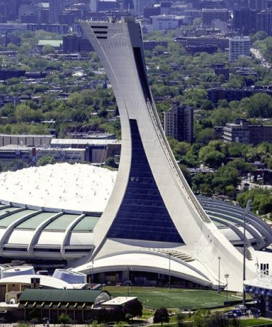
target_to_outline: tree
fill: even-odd
[[[199,153],[199,158],[203,163],[212,168],[216,168],[220,167],[223,163],[225,159],[225,155],[219,151],[215,150],[213,150],[211,146],[206,146],[202,148],[201,149]]]
[[[63,313],[58,317],[58,322],[64,325],[69,324],[71,323],[71,319],[67,314]]]
[[[244,159],[236,158],[227,164],[228,167],[232,167],[238,170],[241,176],[249,172],[251,172],[255,169],[252,164],[245,162],[245,160]]]
[[[255,189],[244,192],[238,195],[237,199],[239,203],[242,207],[245,207],[248,200],[251,199],[252,201],[252,207],[255,212],[257,212],[262,215],[267,214],[272,212],[272,192],[271,190],[267,190],[261,189],[257,188],[259,189]]]
[[[161,323],[162,326],[163,322],[169,322],[169,316],[168,312],[166,308],[162,307],[163,308],[160,308],[156,310],[153,318],[153,322],[156,323]]]
[[[224,314],[218,312],[214,313],[211,314],[211,313],[205,310],[199,310],[194,314],[193,319],[193,327],[239,327],[240,325],[239,321],[235,319],[229,319],[223,315]]]
[[[238,171],[236,168],[225,166],[221,167],[220,167],[214,175],[213,179],[212,180],[212,188],[213,186],[215,192],[219,194],[226,194],[230,193],[231,194],[235,193],[235,189],[234,189],[238,184],[240,180],[240,176]]]
[[[206,128],[199,131],[196,137],[196,141],[199,143],[204,144],[206,144],[211,140],[215,138],[215,133],[213,128]]]
[[[34,122],[40,121],[42,117],[42,113],[40,111],[36,110],[34,110],[27,105],[25,104],[21,104],[17,106],[15,112],[15,117],[18,122],[29,122],[36,121]]]
[[[245,98],[240,101],[240,106],[243,111],[247,112],[247,117],[251,117],[272,118],[272,97],[266,94],[262,93],[258,93],[256,94],[255,94],[249,98]]]
[[[213,193],[213,189],[212,191],[211,185],[213,178],[213,174],[209,173],[205,174],[201,173],[199,174],[197,174],[192,177],[192,188],[193,192],[198,193],[200,193],[204,195],[211,196]]]
[[[207,325],[207,321],[209,316],[209,312],[206,310],[197,310],[193,316],[193,327],[206,327]]]
[[[207,319],[207,327],[235,327],[240,325],[238,323],[238,325],[233,323],[233,320],[230,320],[221,313],[217,312],[213,314]]]
[[[251,36],[251,41],[254,42],[258,40],[263,40],[267,38],[268,36],[268,34],[264,31],[258,31],[258,32]]]
[[[197,88],[194,88],[186,90],[185,95],[185,103],[194,107],[201,107],[205,102],[206,104],[207,96],[207,92],[205,89]]]
[[[181,164],[179,166],[185,178],[189,185],[190,184],[191,186],[191,177],[190,173],[185,165]]]
[[[183,155],[184,155],[190,150],[191,146],[189,143],[185,142],[180,142],[173,138],[169,137],[168,140],[170,146],[177,160],[180,160]]]
[[[235,142],[228,144],[228,155],[232,157],[244,157],[247,151],[247,145],[236,142]]]
[[[43,46],[42,52],[44,55],[52,53],[54,53],[55,50],[53,46],[49,45],[44,45],[46,46]]]
[[[39,158],[37,162],[37,166],[44,166],[50,164],[54,164],[56,162],[54,157],[53,157],[49,155],[45,156],[43,156]]]
[[[129,302],[126,305],[124,311],[126,318],[131,317],[141,317],[142,315],[143,306],[142,306],[141,302],[136,299],[136,300]]]
[[[183,327],[185,326],[184,321],[186,317],[186,315],[182,313],[178,313],[176,316],[177,323],[177,327]]]

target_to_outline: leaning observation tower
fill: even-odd
[[[90,41],[101,61],[113,88],[120,114],[122,137],[122,148],[117,180],[107,206],[94,231],[94,250],[87,262],[82,261],[74,270],[90,273],[98,271],[104,272],[125,270],[151,272],[167,274],[213,288],[223,287],[224,275],[229,275],[228,290],[242,290],[242,271],[243,259],[242,255],[217,228],[207,215],[190,188],[176,162],[163,131],[148,83],[144,58],[141,26],[133,19],[128,17],[113,21],[85,21],[81,23],[84,34]],[[247,278],[251,278],[255,275],[254,261],[247,260]]]

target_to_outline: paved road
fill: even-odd
[[[258,60],[260,60],[261,63],[263,67],[271,69],[269,68],[271,68],[271,64],[268,63],[263,56],[260,51],[261,50],[259,50],[255,48],[251,48],[250,50],[253,56]]]

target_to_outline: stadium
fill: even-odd
[[[86,165],[58,165],[27,169],[13,173],[1,174],[0,241],[0,254],[3,264],[12,259],[34,264],[36,269],[49,268],[69,268],[74,274],[83,273],[90,276],[93,281],[114,283],[127,282],[139,285],[166,285],[170,282],[178,286],[215,288],[239,291],[243,289],[243,267],[246,266],[246,278],[253,279],[256,275],[256,267],[268,269],[272,252],[266,251],[272,240],[271,230],[263,221],[246,210],[218,200],[195,196],[178,166],[164,133],[148,83],[145,66],[142,37],[140,25],[131,17],[105,21],[88,21],[80,22],[83,32],[94,48],[109,78],[119,109],[122,135],[120,163],[118,173]]]
[[[15,172],[8,172],[0,174],[0,182],[3,186],[0,191],[0,238],[2,263],[7,263],[13,260],[21,260],[34,264],[36,269],[51,269],[60,267],[65,268],[73,266],[78,259],[87,258],[94,247],[93,237],[95,226],[103,213],[113,189],[118,172],[85,164],[63,164],[49,165],[37,168],[35,167],[23,169]],[[243,229],[244,209],[230,203],[215,199],[203,197],[198,197],[201,204],[218,229],[237,249],[242,250],[243,242]],[[264,250],[272,241],[271,228],[259,218],[250,213],[246,218],[246,231],[247,243],[256,250]],[[174,256],[188,263],[193,259],[188,255],[181,255],[178,251],[166,249],[153,249],[153,252]],[[122,276],[117,275],[113,278],[113,269],[109,269],[108,277],[104,275],[105,281],[110,280],[122,281]],[[105,272],[105,267],[94,267],[91,273],[97,276],[97,281],[102,280],[99,274]],[[130,271],[134,271],[131,266]]]

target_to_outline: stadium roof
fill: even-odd
[[[103,212],[107,203],[115,182],[117,172],[110,170],[86,164],[76,164],[72,165],[67,163],[61,163],[53,165],[49,165],[41,167],[33,167],[20,170],[13,172],[0,173],[0,199],[6,201],[26,204],[35,206],[84,211]]]

